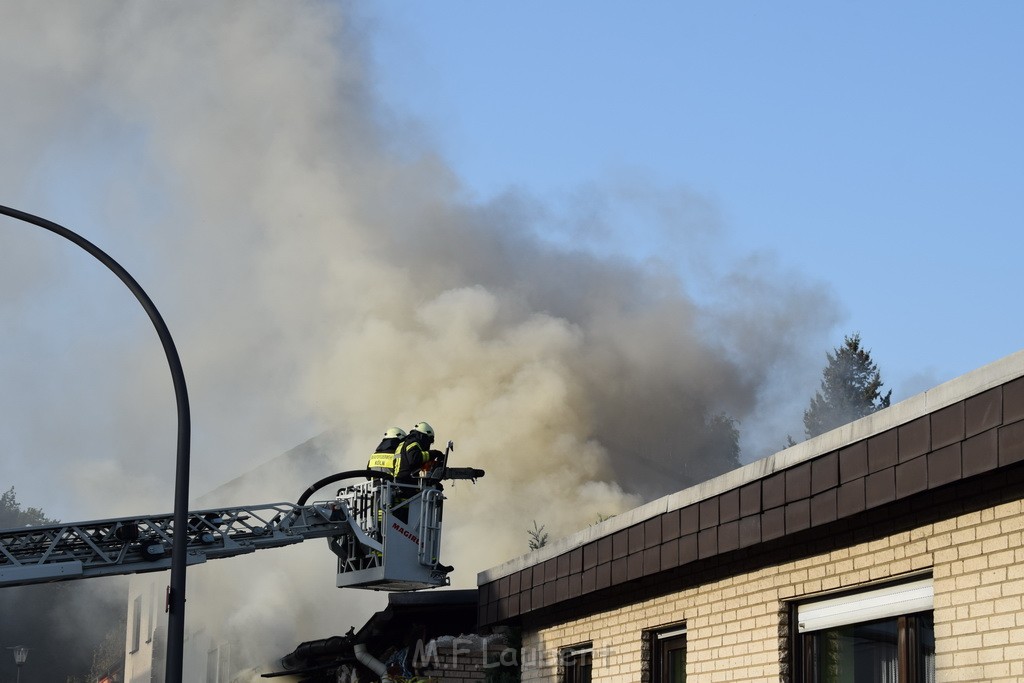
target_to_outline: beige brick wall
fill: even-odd
[[[786,645],[786,602],[825,592],[853,588],[928,569],[933,574],[937,681],[1024,681],[1024,503],[1016,501],[866,543],[772,567],[523,635],[523,681],[557,681],[557,654],[560,649],[585,642],[594,643],[593,681],[641,681],[642,632],[685,621],[687,628],[687,672],[689,681],[715,682],[787,680],[780,664],[780,652]]]
[[[433,641],[423,652],[416,655],[416,667],[422,667],[421,674],[432,683],[459,683],[484,682],[489,674],[497,674],[500,670],[497,665],[504,663],[512,665],[516,663],[517,652],[507,646],[505,640],[500,637],[481,638],[476,636],[465,636],[456,638],[447,637],[441,641]]]

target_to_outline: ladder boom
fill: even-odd
[[[453,568],[439,563],[443,480],[475,480],[485,474],[482,469],[441,467],[424,474],[416,484],[401,484],[368,469],[343,472],[318,481],[299,497],[298,504],[284,503],[196,510],[188,513],[186,563],[191,565],[319,538],[328,539],[328,546],[338,559],[338,586],[385,590],[414,590],[449,585],[448,573]],[[0,530],[0,587],[170,569],[175,533],[173,513]],[[333,500],[306,504],[310,495],[327,484],[354,478],[364,480],[341,488]]]
[[[172,514],[166,514],[0,530],[0,586],[5,586],[165,570],[171,567],[171,550],[175,533]],[[188,564],[198,564],[210,559],[236,556],[257,550],[284,546],[314,538],[330,538],[350,533],[350,524],[342,508],[332,501],[307,505],[283,503],[190,511],[188,517]]]

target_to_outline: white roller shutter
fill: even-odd
[[[798,629],[800,633],[909,614],[933,609],[933,587],[931,577],[911,582],[874,589],[838,597],[812,601],[797,606]]]

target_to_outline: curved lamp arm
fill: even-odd
[[[0,213],[48,230],[74,243],[92,255],[116,275],[131,291],[141,304],[155,327],[165,352],[173,380],[178,415],[177,450],[173,517],[175,529],[187,529],[188,493],[190,461],[190,413],[186,385],[181,363],[170,333],[154,304],[135,279],[111,257],[80,235],[53,222],[16,209],[0,205]],[[168,621],[167,657],[165,675],[166,683],[180,683],[182,679],[183,657],[186,560],[188,534],[176,533],[173,538],[170,579],[167,605]]]

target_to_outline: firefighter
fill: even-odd
[[[439,464],[443,459],[443,453],[430,449],[435,437],[433,428],[427,422],[419,422],[411,428],[408,434],[395,451],[394,479],[397,484],[410,486],[416,484],[415,474],[419,471],[429,469],[432,464]],[[401,505],[395,512],[395,516],[403,522],[408,523],[408,509]],[[450,572],[454,569],[449,565],[438,563],[437,558],[433,558],[436,568],[444,572]],[[398,494],[402,499],[395,501],[396,505],[407,498],[408,490]],[[438,482],[433,486],[440,487]]]
[[[398,427],[391,427],[386,430],[382,440],[370,457],[367,466],[368,470],[379,472],[392,476],[394,470],[395,450],[407,435],[404,430]],[[383,535],[382,525],[383,521],[384,508],[389,506],[391,502],[380,487],[380,480],[374,477],[372,507],[376,510],[377,526],[377,533],[376,538],[380,539]]]
[[[427,422],[420,422],[415,425],[397,447],[394,454],[394,478],[397,483],[409,485],[417,484],[413,476],[432,460],[438,460],[441,452],[429,450],[435,436],[433,428]]]
[[[393,475],[396,449],[407,436],[406,432],[398,427],[391,427],[385,431],[383,439],[372,454],[368,462],[367,469]]]

